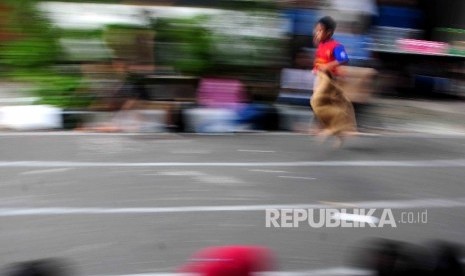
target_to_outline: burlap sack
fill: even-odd
[[[342,89],[347,98],[353,103],[369,103],[374,93],[373,89],[374,87],[374,79],[377,74],[376,70],[369,68],[346,66],[341,66],[339,70],[342,76],[337,82],[337,83]]]
[[[329,134],[334,135],[341,135],[345,132],[356,132],[356,124],[354,112],[352,104],[344,94],[340,86],[339,86],[327,75],[321,72],[318,72],[311,102],[311,106],[315,115],[322,125],[325,130],[329,131]]]

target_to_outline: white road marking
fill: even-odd
[[[173,154],[209,154],[213,152],[209,150],[208,150],[174,150],[170,152]]]
[[[277,151],[265,150],[254,150],[242,149],[238,149],[239,152],[246,152],[261,153],[274,153]]]
[[[147,173],[142,174],[142,175],[147,176],[201,176],[205,175],[204,173],[197,171],[163,171],[165,172]]]
[[[279,178],[295,179],[311,180],[315,180],[317,178],[307,177],[291,176],[279,176]]]
[[[193,179],[196,181],[205,183],[216,184],[241,184],[246,183],[242,180],[234,177],[224,176],[207,175],[203,175],[201,176],[197,176]]]
[[[420,168],[441,167],[458,168],[465,167],[465,159],[441,159],[436,160],[408,160],[402,161],[388,160],[384,161],[374,160],[344,161],[293,161],[271,162],[87,162],[65,161],[0,161],[0,167],[14,168],[41,167],[45,168],[70,167],[159,167],[407,167]]]
[[[248,170],[251,172],[257,172],[272,173],[288,173],[287,171],[275,170],[271,170],[257,169]]]
[[[166,207],[143,207],[139,208],[135,207],[127,208],[95,207],[90,208],[78,207],[60,207],[38,208],[0,208],[0,217],[27,216],[62,215],[98,215],[121,214],[155,214],[178,213],[209,212],[235,212],[264,211],[268,209],[310,209],[335,208],[334,205],[320,204],[278,204],[274,205],[242,205],[220,206],[188,206]],[[465,206],[465,198],[437,199],[422,199],[381,201],[349,202],[343,204],[349,204],[357,208],[378,209],[384,208],[397,209],[405,209],[464,208]]]
[[[337,208],[356,208],[358,207],[351,203],[341,202],[323,201],[319,201],[319,203],[330,206]]]
[[[35,170],[23,172],[22,171],[21,175],[34,175],[39,174],[56,173],[65,172],[71,170],[71,168],[56,168],[58,169],[53,169],[39,170]]]

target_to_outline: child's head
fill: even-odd
[[[336,23],[333,18],[329,17],[330,16],[325,16],[318,21],[314,29],[314,41],[315,45],[317,45],[321,42],[325,41],[331,38],[336,28]]]

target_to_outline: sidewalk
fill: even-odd
[[[373,116],[377,117],[381,123],[381,128],[387,131],[418,133],[443,134],[465,134],[465,101],[416,100],[396,99],[377,99],[373,104]]]
[[[419,133],[445,135],[452,135],[456,134],[465,135],[465,100],[444,101],[442,100],[420,100],[388,98],[379,98],[374,99],[366,115],[370,124],[367,131],[377,133]],[[0,87],[0,106],[21,105],[27,105],[34,102],[34,98],[23,92],[30,87],[12,83],[3,83]],[[280,120],[288,122],[299,122],[308,123],[312,121],[312,114],[309,107],[302,106],[298,107],[287,107],[283,109],[279,108],[280,112]],[[163,131],[161,126],[164,117],[160,110],[154,110],[147,113],[151,120],[156,120],[152,123],[158,124],[157,132]],[[100,121],[110,118],[111,114],[103,112],[99,114],[84,111],[85,115]]]
[[[421,134],[444,135],[465,135],[465,101],[414,100],[380,98],[372,103],[365,115],[368,120],[364,128],[360,128],[362,132],[366,132],[378,134]],[[302,131],[308,129],[313,121],[313,116],[310,107],[281,107],[278,108],[281,130],[287,130]],[[146,117],[151,118],[151,122],[158,125],[156,132],[164,131],[162,125],[164,116],[162,110],[144,111],[145,113],[152,115]],[[102,122],[102,118],[108,118],[109,114],[104,113],[95,115],[94,120]],[[213,111],[209,116],[217,117],[221,117],[222,113]],[[197,119],[189,118],[184,121],[185,124]],[[194,130],[193,126],[185,128],[188,130]]]

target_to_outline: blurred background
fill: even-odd
[[[191,131],[198,132],[256,130],[280,130],[303,131],[312,120],[308,102],[312,92],[313,76],[311,72],[313,61],[312,31],[316,21],[325,14],[334,17],[339,24],[334,38],[346,46],[350,58],[347,94],[356,107],[360,127],[368,129],[387,127],[393,119],[388,115],[406,111],[384,110],[386,106],[394,108],[400,105],[398,101],[387,101],[377,105],[372,99],[409,99],[410,108],[420,100],[461,101],[464,95],[464,20],[465,4],[461,0],[434,1],[414,0],[402,1],[376,0],[278,1],[257,0],[177,1],[172,0],[106,1],[6,1],[1,2],[0,43],[0,99],[2,108],[0,126],[6,129],[87,129],[107,131]],[[129,111],[120,116],[109,112]],[[216,121],[206,120],[213,113]]]
[[[224,273],[222,265],[205,266],[206,275],[250,275],[241,269],[259,255],[271,257],[256,262],[271,270],[283,270],[281,276],[324,275],[393,275],[462,275],[463,229],[465,145],[465,0],[99,0],[68,1],[0,0],[0,240],[2,265],[11,264],[3,275],[74,275],[103,276],[172,275],[191,255],[195,259],[235,259],[240,263]],[[376,135],[361,135],[337,151],[307,136],[315,121],[309,102],[314,84],[312,35],[316,20],[328,14],[339,22],[334,38],[345,45],[351,62],[344,68],[345,92],[354,105],[359,130]],[[302,208],[302,204],[316,208],[393,208],[397,217],[401,211],[428,211],[428,223],[405,224],[395,228],[310,228],[274,229],[265,227],[264,210],[271,207]],[[192,135],[183,133],[233,133],[237,135]],[[236,245],[262,245],[269,249],[242,247]],[[187,272],[199,270],[196,262]]]

